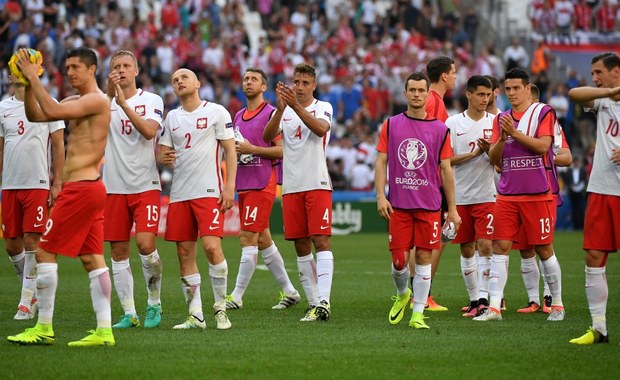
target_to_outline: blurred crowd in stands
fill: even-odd
[[[463,110],[465,105],[464,87],[468,78],[473,74],[492,75],[501,79],[508,67],[519,66],[529,69],[541,92],[541,100],[550,103],[557,111],[570,143],[590,156],[594,143],[594,123],[592,117],[568,103],[567,92],[570,88],[588,83],[590,78],[580,78],[573,71],[565,83],[551,83],[548,74],[550,55],[543,38],[533,51],[528,51],[517,38],[499,53],[493,43],[485,46],[476,40],[484,12],[476,12],[474,7],[458,12],[459,1],[425,0],[327,0],[305,1],[268,0],[239,1],[193,0],[112,0],[0,0],[0,97],[10,96],[6,64],[12,53],[21,46],[36,48],[44,54],[44,82],[52,95],[60,100],[73,91],[63,78],[63,55],[67,48],[87,46],[95,50],[102,62],[98,76],[101,87],[105,87],[110,54],[119,49],[131,50],[138,57],[141,70],[138,87],[161,94],[167,111],[178,106],[168,79],[179,66],[195,70],[202,84],[200,91],[202,98],[225,105],[232,115],[245,105],[240,80],[246,67],[262,67],[269,75],[271,87],[265,97],[273,103],[275,82],[288,80],[296,64],[304,61],[315,65],[319,74],[317,97],[333,104],[335,125],[328,151],[329,163],[336,189],[371,190],[377,129],[386,117],[406,109],[403,87],[404,79],[413,71],[423,71],[428,60],[437,55],[447,55],[455,58],[458,78],[456,88],[444,98],[451,115]],[[602,33],[617,32],[620,20],[617,0],[576,1],[562,0],[532,0],[528,11],[534,31],[541,34],[569,34],[576,30],[597,30]],[[506,98],[500,95],[498,102],[499,109],[508,109]]]

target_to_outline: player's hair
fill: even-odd
[[[454,63],[453,59],[447,56],[439,56],[435,57],[428,62],[426,66],[427,75],[431,83],[437,83],[440,79],[441,75],[445,73],[449,73]]]
[[[424,80],[426,83],[426,87],[428,91],[429,85],[429,81],[427,77],[424,73],[420,72],[412,72],[407,78],[405,82],[405,92],[407,89],[407,87],[409,80],[418,81]]]
[[[267,80],[267,75],[262,69],[255,67],[249,67],[245,70],[246,74],[248,72],[252,72],[260,74],[262,78],[263,84],[267,84],[268,78]]]
[[[88,67],[93,65],[97,68],[97,57],[93,50],[83,47],[78,47],[80,48],[75,48],[67,50],[66,55],[66,59],[76,57],[83,63]]]
[[[523,83],[524,86],[529,84],[530,80],[529,75],[524,69],[517,67],[510,69],[505,75],[505,80],[512,79],[521,79]]]
[[[605,52],[592,57],[592,65],[600,60],[607,70],[611,70],[615,67],[620,67],[620,57],[616,54],[612,52]]]
[[[294,69],[294,74],[306,74],[311,76],[316,79],[316,72],[315,67],[307,63],[301,63],[297,65],[296,65]]]
[[[530,90],[533,101],[534,100],[540,99],[540,91],[537,85],[533,83],[530,83]]]
[[[136,57],[131,51],[125,50],[118,50],[111,56],[110,61],[110,66],[112,66],[112,62],[119,57],[128,56],[132,58],[137,69],[138,65],[138,62]]]
[[[475,75],[471,77],[470,77],[467,82],[466,87],[467,92],[473,93],[479,87],[477,86],[482,86],[488,88],[492,90],[493,89],[491,81],[485,76],[481,75]]]
[[[499,88],[500,87],[500,83],[498,79],[494,76],[490,75],[484,75],[491,83],[492,85],[492,89],[493,91]]]

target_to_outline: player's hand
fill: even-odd
[[[120,74],[116,71],[111,71],[108,76],[108,80],[106,92],[107,96],[111,98],[115,97],[116,93],[116,86],[118,83],[120,79]]]
[[[232,208],[234,204],[234,191],[230,189],[226,188],[224,188],[218,200],[218,204],[220,204],[220,211],[225,212]]]
[[[39,76],[38,74],[41,68],[41,65],[37,63],[32,63],[30,60],[30,54],[27,48],[22,48],[17,51],[16,54],[18,56],[17,65],[21,71],[24,77],[29,81],[31,81]]]
[[[161,155],[161,163],[165,165],[172,166],[174,162],[176,159],[176,153],[174,150],[170,150],[165,152]]]
[[[457,231],[462,223],[461,217],[460,217],[456,209],[452,211],[448,211],[446,218],[446,224],[450,223],[450,222],[454,223],[454,225]]]
[[[617,100],[616,98],[620,95],[620,86],[609,89],[611,90],[610,91],[610,96],[608,96]]]
[[[282,96],[280,90],[280,88],[284,86],[283,82],[278,82],[276,86],[276,107],[278,111],[283,112],[286,107],[286,102]]]
[[[126,105],[126,101],[122,88],[121,88],[119,83],[117,82],[115,85],[115,96],[117,104],[122,107]]]
[[[254,154],[254,148],[255,146],[250,143],[246,140],[243,140],[245,141],[235,143],[235,149],[237,154]]]
[[[610,158],[610,161],[617,165],[620,165],[620,148],[615,148],[612,150],[612,154]]]
[[[502,131],[506,133],[506,135],[511,136],[513,136],[516,132],[517,131],[514,126],[514,122],[512,117],[507,115],[501,115],[499,120]]]
[[[388,220],[390,219],[390,214],[394,212],[394,211],[389,201],[384,197],[377,200],[377,209],[379,214],[383,219]]]
[[[295,93],[295,87],[290,87],[283,84],[283,83],[279,82],[276,90],[277,92],[287,105],[291,107],[292,109],[298,102]]]
[[[481,138],[477,140],[477,145],[480,150],[485,153],[488,154],[490,149],[491,144],[490,143],[488,140]]]
[[[53,207],[60,192],[62,187],[62,185],[58,183],[53,183],[50,189],[48,200],[48,206],[49,208]]]

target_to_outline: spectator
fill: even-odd
[[[599,33],[604,34],[609,34],[615,31],[616,17],[616,10],[614,4],[609,0],[602,0],[601,6],[599,8],[596,13],[596,17],[597,25]]]
[[[506,72],[512,68],[516,67],[527,68],[529,63],[529,55],[526,50],[521,44],[518,38],[514,37],[512,40],[512,44],[505,49],[504,56],[504,60],[506,67]]]
[[[592,22],[593,18],[592,7],[589,5],[587,0],[580,0],[575,3],[574,8],[574,26],[576,31],[582,31],[589,32],[592,28]]]
[[[334,190],[347,190],[348,185],[344,171],[344,165],[342,159],[338,158],[337,157],[329,167],[329,173],[332,184]]]
[[[350,190],[355,191],[371,191],[374,183],[374,171],[365,161],[365,155],[361,153],[358,153],[356,159],[356,164],[352,168],[349,176]]]
[[[568,0],[556,0],[555,3],[554,8],[556,15],[556,24],[557,32],[561,40],[568,39],[570,42],[570,37],[571,27],[573,22],[574,10],[573,3]]]
[[[584,223],[585,207],[587,180],[587,175],[586,170],[582,163],[581,159],[575,157],[571,166],[563,174],[563,180],[567,187],[569,196],[572,215],[572,222],[575,230],[583,230]]]
[[[339,104],[339,112],[342,116],[342,121],[345,123],[353,118],[355,113],[362,105],[362,93],[354,81],[354,77],[351,72],[349,75],[346,75],[343,82],[344,86],[343,90],[340,95]]]

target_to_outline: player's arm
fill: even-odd
[[[64,129],[59,129],[50,134],[52,152],[53,168],[53,177],[54,177],[50,191],[50,197],[48,201],[49,206],[52,207],[62,187],[62,172],[64,167],[65,159],[64,134]]]
[[[2,179],[3,169],[3,163],[4,145],[4,136],[0,137],[0,180]]]
[[[554,159],[554,164],[559,167],[567,167],[571,165],[572,161],[572,154],[569,148],[561,148],[555,156]]]
[[[471,152],[457,155],[453,156],[450,160],[451,165],[456,165],[464,163],[472,159],[481,155],[484,151],[478,147]]]
[[[226,182],[219,199],[218,202],[221,206],[221,210],[225,212],[234,206],[234,198],[237,167],[237,158],[234,139],[227,139],[225,140],[219,140],[224,152],[226,167]]]
[[[507,135],[498,125],[499,120],[499,116],[494,119],[493,126],[493,133],[490,147],[488,153],[491,162],[496,168],[501,168],[501,164],[503,152]]]
[[[514,125],[512,117],[505,115],[501,115],[499,121],[500,127],[505,134],[512,137],[516,141],[527,148],[534,153],[542,155],[546,153],[550,148],[553,140],[552,136],[547,136],[531,137],[516,129]],[[548,113],[540,124],[544,123],[547,118],[552,116]]]
[[[157,155],[156,160],[158,164],[166,166],[173,167],[176,157],[176,153],[172,147],[166,145],[158,144],[159,149]]]
[[[571,89],[568,93],[570,100],[578,104],[588,108],[594,108],[594,99],[607,98],[605,97],[613,98],[615,101],[620,95],[620,87],[610,88],[601,88],[585,86],[583,87],[578,87]]]
[[[39,105],[30,86],[26,86],[25,89],[24,102],[25,108],[25,112],[27,119],[31,122],[43,122],[47,121],[45,115],[39,106]]]
[[[390,220],[390,214],[393,213],[393,209],[390,203],[385,196],[385,188],[387,180],[387,167],[388,157],[386,153],[381,152],[377,152],[377,155],[375,163],[375,188],[377,200],[377,210],[380,216],[386,220]]]
[[[281,159],[283,155],[282,150],[282,143],[281,139],[278,139],[272,142],[273,145],[269,147],[263,147],[254,145],[245,140],[241,142],[236,143],[235,147],[237,154],[251,154],[255,156],[258,156],[269,159]]]
[[[274,140],[280,132],[280,125],[283,114],[286,107],[286,103],[278,91],[276,91],[276,110],[275,110],[267,123],[263,132],[263,140],[268,143]]]
[[[299,102],[292,88],[283,84],[280,82],[277,86],[277,92],[286,103],[300,118],[306,127],[308,127],[313,133],[319,137],[323,137],[330,129],[330,123],[326,120],[317,118],[308,112]]]
[[[154,119],[145,119],[138,115],[132,107],[130,107],[126,101],[124,94],[118,82],[115,86],[115,96],[117,104],[120,106],[129,119],[132,124],[143,137],[148,140],[154,139],[160,126]]]
[[[442,186],[445,194],[448,207],[448,214],[446,218],[446,222],[450,222],[454,223],[455,227],[458,229],[461,223],[461,219],[457,211],[455,199],[455,183],[454,176],[451,164],[449,159],[442,159],[440,162],[440,173]]]

